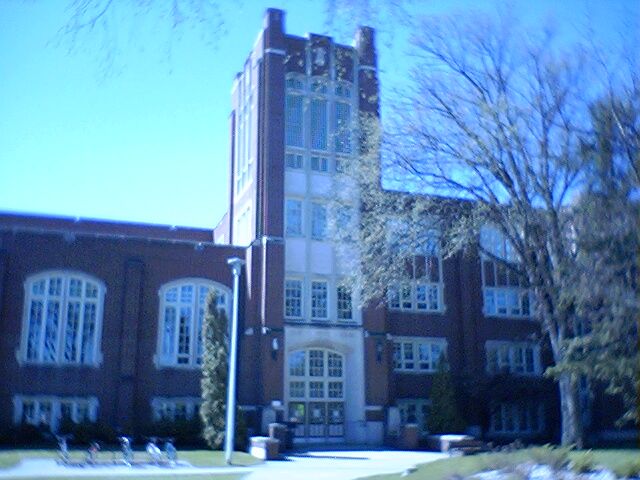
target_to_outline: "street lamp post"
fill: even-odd
[[[238,257],[228,258],[227,263],[231,266],[233,277],[233,297],[232,314],[230,356],[228,376],[227,395],[226,427],[225,444],[225,459],[227,464],[231,464],[231,458],[234,444],[235,418],[236,376],[237,351],[238,312],[239,288],[239,280],[242,267],[246,262]]]

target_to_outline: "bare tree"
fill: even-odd
[[[512,270],[534,294],[535,315],[549,340],[555,364],[566,361],[566,340],[575,336],[578,310],[576,296],[566,293],[578,265],[575,204],[585,185],[588,161],[580,151],[591,129],[589,106],[602,92],[601,85],[589,76],[589,58],[580,46],[559,47],[551,30],[532,34],[507,15],[495,20],[482,15],[440,17],[423,20],[415,33],[412,52],[416,59],[412,86],[398,97],[390,129],[385,130],[381,163],[369,147],[351,176],[359,185],[362,198],[360,266],[358,281],[363,283],[365,300],[383,297],[386,288],[406,274],[406,265],[397,258],[416,251],[416,246],[424,242],[425,223],[432,223],[441,233],[442,247],[446,256],[468,247],[477,248],[481,227],[491,224],[512,248],[512,259],[500,258],[480,245],[481,254]],[[562,421],[562,444],[583,445],[583,435],[575,372],[564,370],[558,374]],[[403,231],[389,242],[389,227],[394,221],[403,223]],[[389,189],[428,195],[392,194]]]
[[[112,0],[69,0],[67,8],[68,16],[55,38],[56,43],[68,49],[70,53],[97,44],[96,61],[104,74],[111,74],[118,70],[123,51],[135,45],[140,49],[162,49],[163,59],[170,59],[174,44],[186,33],[199,36],[202,42],[215,46],[221,36],[225,34],[225,4],[216,0],[172,0],[168,1],[148,0],[135,0],[124,2],[119,2]],[[154,45],[150,46],[139,42],[149,37],[154,39]],[[234,2],[233,7],[237,8],[243,4]],[[140,34],[147,29],[147,35]]]

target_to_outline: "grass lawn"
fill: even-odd
[[[408,477],[412,480],[445,480],[454,475],[467,476],[485,470],[489,470],[503,466],[505,462],[517,463],[530,460],[530,453],[526,450],[521,450],[516,452],[505,454],[488,453],[471,456],[450,458],[419,465],[417,470]],[[592,451],[596,465],[602,465],[612,469],[629,462],[637,460],[640,456],[640,449],[599,449]],[[399,474],[382,475],[367,477],[367,480],[388,480],[404,478]],[[583,451],[574,451],[569,454],[570,458],[575,458],[581,455]]]
[[[185,475],[181,475],[177,474],[147,475],[119,477],[112,476],[85,476],[87,477],[76,476],[64,478],[65,477],[45,477],[41,476],[35,477],[3,477],[3,480],[67,480],[70,478],[74,480],[114,480],[118,478],[129,480],[201,480],[205,479],[222,480],[240,480],[243,475],[239,474],[211,475],[213,474]]]
[[[56,449],[0,449],[0,468],[7,468],[16,465],[20,460],[31,458],[53,458],[57,459],[58,455]],[[204,467],[208,467],[225,466],[224,452],[220,451],[200,450],[178,450],[178,460],[186,461],[195,466]],[[262,462],[255,458],[244,452],[235,452],[232,458],[233,466],[247,466],[256,464]],[[71,449],[71,461],[80,461],[85,458],[86,450],[81,449],[77,450]],[[114,457],[110,451],[103,451],[98,454],[98,461],[108,461]],[[139,459],[146,460],[147,456],[146,451],[134,451],[134,458]],[[153,478],[145,476],[144,478]]]

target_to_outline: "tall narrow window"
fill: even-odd
[[[351,291],[348,287],[344,286],[337,286],[337,316],[338,320],[352,320],[353,316],[352,311],[352,304]]]
[[[311,148],[315,150],[327,150],[327,124],[328,120],[327,115],[327,100],[321,99],[311,99],[310,110],[311,117],[310,121],[311,125]]]
[[[285,234],[296,236],[302,235],[302,201],[294,199],[287,199],[285,206],[286,220],[285,227]]]
[[[351,153],[351,108],[349,104],[341,102],[336,102],[335,107],[336,128],[335,135],[335,150],[339,153]]]
[[[105,288],[102,282],[85,274],[70,272],[48,272],[29,277],[25,283],[24,328],[21,356],[25,362],[60,364],[82,364],[97,365],[100,360],[100,335]]]
[[[312,205],[312,238],[317,240],[321,240],[325,238],[326,234],[327,220],[327,216],[326,209],[325,205],[313,202]]]
[[[325,320],[328,316],[328,296],[327,281],[311,281],[311,315],[313,319],[320,319]]]
[[[160,312],[159,316],[158,363],[163,366],[178,366],[193,367],[201,364],[203,351],[202,339],[202,329],[206,312],[206,298],[211,291],[217,291],[217,305],[219,309],[229,311],[230,292],[227,287],[205,279],[183,279],[164,285],[160,290]]]
[[[302,318],[302,281],[297,279],[287,279],[285,282],[285,315],[287,318],[298,319]]]
[[[286,141],[286,146],[303,147],[303,97],[299,95],[287,94],[286,99],[285,133]]]

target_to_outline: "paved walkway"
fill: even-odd
[[[447,457],[446,454],[427,452],[414,452],[383,450],[358,450],[356,451],[315,451],[306,453],[298,452],[280,461],[271,461],[248,467],[201,468],[184,465],[173,469],[153,466],[136,467],[114,466],[84,467],[70,467],[59,465],[52,459],[35,459],[25,460],[13,468],[0,470],[0,479],[40,476],[65,478],[112,475],[119,478],[135,475],[156,475],[236,473],[248,474],[242,480],[269,480],[279,478],[309,480],[333,479],[338,480],[349,480],[379,474],[401,472],[418,463],[423,463]]]

